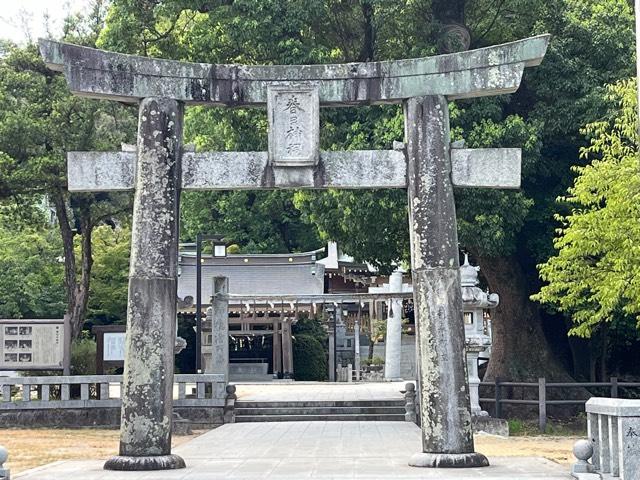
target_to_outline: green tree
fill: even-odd
[[[124,323],[126,319],[128,287],[131,229],[118,227],[114,228],[108,225],[102,225],[95,228],[92,237],[93,265],[91,276],[90,291],[87,317],[97,323],[103,324],[116,323]]]
[[[554,243],[557,253],[539,267],[541,277],[546,283],[533,298],[543,303],[548,304],[569,315],[574,323],[570,334],[588,338],[602,330],[610,329],[637,338],[640,325],[640,179],[638,173],[640,166],[637,131],[637,102],[635,81],[623,81],[608,87],[607,100],[617,103],[617,108],[604,120],[586,125],[583,131],[590,143],[582,149],[582,157],[591,162],[587,165],[574,167],[577,176],[567,195],[558,200],[572,208],[568,215],[557,215],[561,225]]]
[[[63,274],[63,265],[61,261],[62,247],[59,235],[53,230],[37,230],[31,229],[17,230],[0,228],[0,287],[0,318],[61,318],[65,310],[65,294],[62,282]]]
[[[63,77],[47,69],[34,45],[23,48],[5,44],[0,62],[0,199],[6,212],[16,217],[21,211],[28,217],[32,215],[34,203],[46,199],[54,208],[61,238],[62,252],[58,255],[63,259],[67,306],[74,338],[81,331],[87,308],[92,265],[91,235],[94,227],[129,210],[130,199],[128,195],[88,194],[69,194],[66,185],[66,151],[116,149],[122,142],[133,139],[135,121],[131,111],[112,102],[97,102],[85,100],[70,94]],[[92,44],[101,26],[100,13],[104,3],[98,1],[87,18],[67,19],[65,38],[78,43]],[[74,241],[77,236],[81,246],[74,251]]]
[[[472,146],[524,146],[523,187],[520,192],[476,191],[458,192],[460,240],[480,265],[490,288],[501,295],[501,304],[493,318],[496,336],[488,375],[522,379],[543,376],[566,378],[562,367],[553,359],[543,330],[541,310],[528,299],[537,286],[536,264],[552,255],[553,214],[560,208],[553,200],[572,182],[571,165],[579,162],[580,127],[599,117],[605,109],[602,86],[628,76],[633,68],[633,16],[628,0],[565,0],[455,1],[402,1],[398,2],[317,0],[307,2],[268,0],[140,2],[114,0],[98,45],[125,52],[212,63],[321,63],[407,58],[436,54],[445,25],[453,21],[466,24],[470,31],[472,49],[549,31],[554,37],[543,65],[527,72],[520,90],[515,95],[458,102],[452,106],[453,136]],[[393,262],[408,259],[408,240],[404,192],[308,192],[295,194],[294,204],[303,216],[290,209],[290,202],[272,202],[271,194],[291,200],[291,193],[268,193],[251,198],[242,192],[198,194],[192,202],[185,194],[185,237],[190,237],[200,229],[226,234],[243,247],[261,249],[302,248],[306,241],[277,239],[277,214],[265,218],[263,205],[284,209],[296,222],[288,221],[288,231],[302,218],[318,229],[321,238],[337,240],[349,254],[388,270]],[[326,149],[386,148],[403,137],[402,114],[397,106],[365,108],[323,109],[321,146]],[[266,121],[263,112],[248,110],[225,111],[198,107],[187,109],[185,138],[205,149],[266,149]],[[228,224],[235,214],[242,218],[243,228]],[[253,235],[270,235],[269,242]]]

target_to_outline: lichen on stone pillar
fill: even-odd
[[[105,462],[105,470],[152,470],[184,468],[185,464],[182,458],[171,453],[175,328],[176,309],[179,197],[180,193],[183,107],[180,102],[171,99],[147,98],[140,103],[139,112],[136,176],[130,266],[124,377],[123,382],[119,455]]]
[[[409,465],[424,467],[469,467],[488,466],[486,456],[474,452],[469,393],[465,360],[463,323],[456,216],[451,177],[450,140],[448,104],[445,96],[428,96],[408,99],[404,104],[408,165],[408,191],[412,270],[417,334],[420,408],[423,451],[412,456]]]

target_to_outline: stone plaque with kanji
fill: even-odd
[[[310,83],[285,83],[269,85],[267,89],[268,94],[267,99],[269,123],[269,160],[272,165],[278,167],[288,167],[313,166],[317,164],[319,157],[319,101],[318,86]]]

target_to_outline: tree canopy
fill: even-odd
[[[528,299],[540,284],[535,264],[545,264],[540,273],[549,285],[541,294],[562,313],[575,319],[596,312],[599,319],[633,317],[636,291],[615,275],[589,277],[582,293],[589,292],[583,303],[555,304],[552,290],[565,273],[556,259],[580,244],[570,234],[575,209],[589,212],[594,205],[575,204],[586,200],[577,180],[566,202],[555,202],[573,182],[575,175],[586,178],[606,156],[607,142],[589,143],[580,130],[586,124],[589,138],[603,135],[595,123],[608,115],[612,92],[605,87],[634,75],[633,11],[628,0],[540,0],[477,1],[407,0],[388,2],[377,0],[174,0],[168,1],[96,0],[88,15],[67,20],[64,40],[120,52],[198,62],[261,64],[308,64],[412,58],[437,54],[443,50],[443,34],[452,22],[466,26],[473,49],[547,32],[554,36],[543,64],[526,71],[521,88],[513,95],[451,102],[452,137],[471,147],[523,147],[523,182],[520,191],[460,190],[456,192],[460,244],[480,264],[489,288],[501,295],[501,304],[493,318],[497,335],[490,374],[504,374],[508,365],[519,376],[560,372],[559,365],[546,369],[552,358],[545,334],[543,316],[547,314]],[[13,219],[24,218],[20,229],[39,228],[38,206],[44,193],[49,199],[59,219],[67,305],[80,327],[87,307],[92,318],[109,321],[123,318],[123,303],[115,301],[123,292],[125,260],[115,260],[127,248],[119,233],[98,227],[121,216],[126,226],[130,197],[126,195],[67,193],[64,160],[67,150],[114,150],[123,142],[131,143],[135,132],[135,111],[112,102],[89,101],[70,95],[62,77],[46,69],[33,45],[23,48],[1,44],[0,65],[0,227],[7,227]],[[386,272],[409,257],[406,199],[403,191],[185,192],[181,201],[182,241],[194,240],[198,233],[221,234],[245,252],[277,252],[316,249],[326,240],[336,240],[345,252]],[[321,110],[321,147],[328,150],[387,149],[405,136],[400,105]],[[267,150],[267,118],[261,109],[226,109],[197,106],[186,109],[184,143],[194,143],[199,150]],[[589,322],[577,322],[574,332],[589,335]],[[90,300],[88,279],[95,263],[95,289]],[[563,232],[554,251],[553,236],[559,225]],[[529,331],[529,348],[524,342],[521,331]],[[606,170],[593,175],[604,182]],[[626,172],[624,164],[615,171]]]
[[[613,328],[625,330],[627,335],[640,326],[640,165],[637,128],[637,101],[635,81],[623,81],[608,87],[606,98],[617,106],[606,119],[588,124],[583,130],[590,143],[581,150],[582,157],[590,162],[586,165],[573,167],[577,176],[567,195],[558,199],[571,208],[571,213],[557,217],[561,225],[554,243],[557,253],[539,267],[541,278],[547,283],[534,298],[570,315],[574,325],[569,333],[588,338],[605,323],[612,324]]]
[[[34,214],[43,201],[54,209],[61,239],[59,256],[64,266],[63,282],[65,286],[67,311],[70,315],[73,335],[79,335],[86,317],[92,262],[91,235],[94,227],[129,212],[131,196],[120,194],[69,194],[66,188],[66,152],[77,150],[100,150],[118,148],[122,142],[133,138],[135,131],[135,117],[130,109],[111,102],[95,102],[71,95],[63,77],[47,69],[35,45],[29,45],[23,48],[5,43],[0,61],[0,205],[7,218],[2,221],[7,224],[9,218],[23,217],[22,223],[38,221]],[[94,40],[102,25],[99,15],[101,2],[97,2],[92,12],[96,17],[67,19],[65,39],[85,44]],[[74,249],[75,236],[80,240],[79,249]]]

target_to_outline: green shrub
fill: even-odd
[[[296,335],[293,341],[293,351],[294,373],[295,379],[299,381],[323,381],[327,379],[328,368],[326,355],[321,341],[315,337],[307,334],[300,333]]]
[[[97,347],[96,343],[88,334],[88,332],[83,332],[81,336],[72,343],[71,350],[71,375],[96,375],[96,355]]]
[[[509,430],[509,434],[512,435],[522,435],[525,429],[524,427],[524,423],[522,420],[518,419],[510,419],[508,420]]]
[[[374,356],[371,361],[371,365],[375,366],[379,366],[384,365],[385,361],[382,357],[376,356]]]

